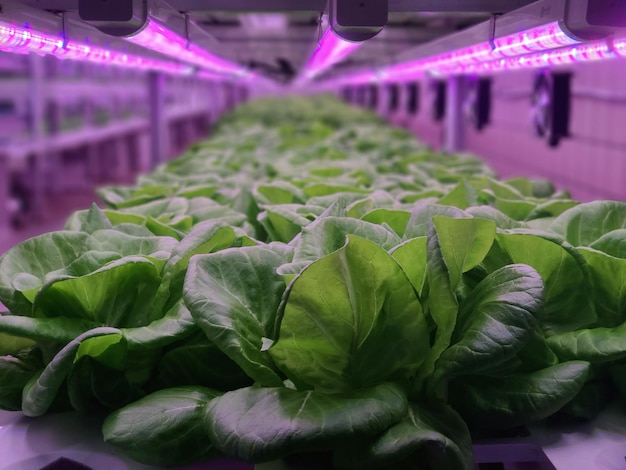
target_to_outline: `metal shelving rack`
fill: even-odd
[[[133,71],[32,55],[24,56],[0,52],[0,66],[6,75],[0,79],[0,100],[9,111],[4,113],[0,149],[0,227],[7,227],[10,215],[10,196],[11,177],[26,179],[32,192],[32,214],[39,217],[45,209],[46,195],[106,182],[125,182],[130,175],[148,171],[155,165],[179,154],[193,142],[207,135],[212,122],[235,103],[226,102],[224,84],[195,77],[163,76],[151,72]],[[70,152],[79,152],[80,158],[63,158]]]

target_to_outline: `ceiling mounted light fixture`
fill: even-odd
[[[160,71],[172,74],[190,74],[194,71],[187,65],[174,62],[170,62],[110,49],[106,49],[85,43],[80,43],[54,35],[45,33],[28,27],[22,27],[0,21],[0,50],[7,52],[26,54],[33,53],[40,55],[51,55],[61,59],[66,59],[93,62],[129,68]]]
[[[136,33],[124,38],[128,41],[141,46],[147,49],[155,51],[172,58],[193,64],[209,71],[237,77],[245,77],[251,73],[244,67],[217,56],[204,49],[189,42],[189,40],[179,35],[162,25],[152,20],[148,20],[143,29]]]
[[[327,28],[316,48],[306,65],[299,84],[313,79],[329,68],[345,59],[349,55],[355,51],[362,43],[360,42],[351,42],[341,38],[334,33],[330,28]]]
[[[408,81],[426,74],[440,77],[457,74],[483,73],[512,69],[535,67],[544,67],[584,61],[600,60],[623,56],[624,50],[621,38],[626,38],[626,2],[579,0],[539,0],[500,16],[494,17],[489,21],[416,47],[394,58],[392,63],[358,71],[329,79],[322,87],[373,82],[398,81]]]
[[[494,61],[474,64],[463,64],[441,72],[447,74],[481,74],[528,68],[540,68],[617,58],[626,58],[626,38],[611,42],[603,41],[576,45],[559,49],[514,57],[510,57]]]
[[[253,79],[255,75],[245,67],[214,54],[206,48],[199,45],[197,39],[209,37],[204,30],[190,21],[188,16],[183,15],[162,0],[153,0],[148,3],[144,0],[108,0],[105,6],[91,0],[79,0],[79,12],[80,18],[107,34],[120,37],[129,42],[179,61],[183,61],[208,71],[235,78]],[[192,33],[197,33],[196,38],[192,38]]]
[[[330,29],[342,39],[355,42],[361,42],[372,38],[382,31],[388,20],[388,0],[329,0],[328,11]]]
[[[377,35],[387,23],[388,13],[388,0],[330,0],[328,6],[328,15],[323,15],[320,19],[320,26],[324,31],[314,51],[294,85],[301,86],[311,81],[334,65],[342,61],[360,47],[363,42]]]
[[[430,57],[420,59],[410,62],[405,62],[386,68],[387,74],[397,79],[406,76],[413,77],[417,74],[428,72],[436,75],[440,75],[454,70],[460,67],[473,66],[477,64],[493,62],[494,60],[525,55],[539,51],[546,51],[581,43],[580,39],[573,37],[564,30],[559,22],[554,22],[518,33],[498,38],[469,47]]]

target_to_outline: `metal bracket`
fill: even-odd
[[[190,31],[190,20],[189,15],[185,13],[184,16],[184,36],[187,42],[186,44],[186,48],[189,49],[191,44]]]
[[[319,17],[317,34],[317,38],[316,42],[318,46],[321,46],[321,41],[324,32],[323,23],[324,12],[322,11],[321,10]]]
[[[500,16],[495,14],[490,17],[489,24],[489,37],[488,42],[492,50],[495,50],[496,46],[495,42],[496,32],[496,22],[498,16]]]
[[[617,54],[616,53],[615,44],[615,36],[612,34],[606,38],[607,48],[609,53],[613,55]]]
[[[69,42],[69,38],[67,20],[67,16],[65,12],[63,12],[62,14],[61,12],[62,28],[62,32],[61,32],[63,40],[63,44],[62,46],[64,50],[67,46]]]

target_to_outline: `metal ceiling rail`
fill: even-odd
[[[307,11],[316,12],[324,10],[327,4],[326,0],[195,0],[170,0],[169,3],[180,11],[241,11],[262,12]],[[405,0],[389,0],[389,12],[477,12],[504,13],[522,7],[536,0]]]
[[[274,34],[270,31],[256,34],[254,36],[242,35],[240,27],[224,27],[211,31],[214,38],[221,44],[225,42],[245,42],[250,41],[259,42],[268,41],[272,42],[279,41],[283,41],[288,44],[294,41],[298,42],[305,41],[310,44],[313,42],[312,31],[317,32],[317,26],[291,26],[282,34],[278,35]],[[376,38],[376,42],[402,42],[406,44],[415,44],[429,40],[433,40],[444,35],[450,34],[455,32],[454,28],[441,26],[440,27],[418,28],[388,28]]]
[[[208,12],[212,11],[235,12],[318,12],[324,10],[326,6],[326,0],[168,0],[170,4],[179,11],[190,12]],[[514,10],[534,2],[536,0],[389,0],[389,12],[474,12],[503,13]],[[41,9],[61,11],[70,11],[78,9],[78,0],[26,0],[22,2]]]

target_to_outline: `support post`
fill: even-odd
[[[149,127],[151,147],[151,162],[153,167],[165,162],[169,154],[169,128],[167,120],[165,102],[165,76],[157,72],[150,72],[148,77],[149,85],[149,103],[150,101]]]
[[[138,135],[138,161],[137,172],[144,174],[149,172],[152,168],[151,145],[151,130],[142,130]]]
[[[130,159],[128,139],[126,135],[116,136],[113,142],[115,161],[115,176],[114,178],[117,183],[127,183],[132,180]]]
[[[10,219],[10,173],[9,158],[6,154],[0,153],[0,233],[5,233],[5,230],[9,227]]]
[[[97,142],[88,142],[86,145],[86,176],[89,183],[94,184],[99,183],[102,179],[98,146],[99,146]],[[86,126],[91,127],[94,125],[94,105],[92,101],[87,101],[85,112],[85,122]]]
[[[86,147],[86,173],[88,181],[92,184],[96,184],[100,182],[102,178],[101,174],[99,152],[98,146],[99,147],[98,143],[89,142]]]
[[[66,179],[63,174],[65,170],[64,165],[62,151],[59,149],[46,149],[43,153],[43,157],[46,164],[44,168],[46,172],[48,181],[47,188],[52,195],[57,195],[66,189]],[[47,116],[49,124],[49,135],[58,136],[61,132],[61,106],[56,102],[48,107],[48,111]]]
[[[465,146],[465,125],[463,109],[463,105],[465,97],[466,79],[464,76],[453,76],[448,79],[447,87],[445,127],[445,137],[444,150],[450,153],[454,153],[462,151]]]
[[[31,53],[29,57],[30,79],[29,84],[31,127],[31,139],[36,142],[34,155],[29,160],[29,171],[32,176],[32,215],[36,218],[41,218],[45,211],[45,194],[46,188],[45,165],[46,151],[45,147],[44,112],[45,101],[44,82],[44,62],[45,58]]]

